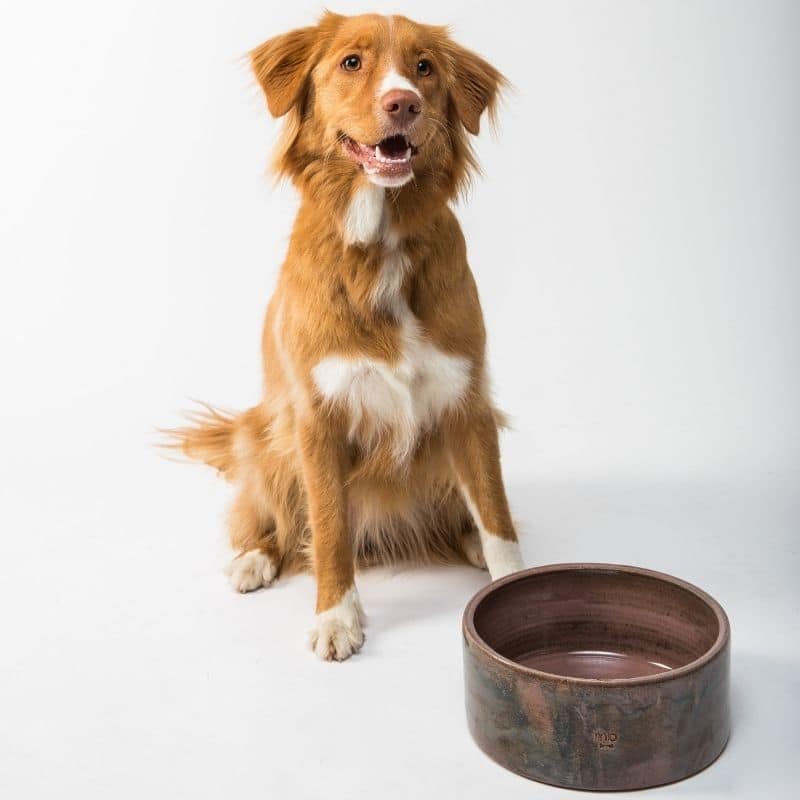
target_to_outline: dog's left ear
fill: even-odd
[[[313,67],[314,57],[319,40],[319,28],[314,26],[300,29],[272,38],[250,52],[250,62],[256,77],[265,95],[270,113],[276,117],[284,116],[302,97],[306,83]]]
[[[454,80],[450,93],[457,116],[467,131],[476,136],[479,132],[481,115],[488,109],[491,118],[493,115],[502,90],[508,86],[506,78],[495,68],[475,53],[449,40],[446,45],[446,51],[451,64]]]

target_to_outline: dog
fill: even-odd
[[[208,407],[191,415],[191,425],[171,431],[173,447],[214,467],[238,487],[229,518],[230,545],[237,554],[227,571],[233,587],[243,593],[270,585],[281,572],[312,568],[317,588],[316,615],[309,643],[322,660],[344,660],[362,648],[364,617],[354,579],[357,566],[406,560],[469,563],[488,570],[493,579],[524,567],[502,480],[498,436],[503,417],[491,403],[485,353],[485,331],[476,285],[467,262],[464,237],[449,203],[463,191],[477,166],[469,138],[478,134],[483,113],[493,116],[506,79],[484,59],[454,42],[445,28],[416,23],[402,16],[324,14],[316,24],[272,38],[249,53],[252,67],[272,115],[285,120],[273,161],[277,175],[290,178],[302,197],[286,256],[266,316],[262,339],[265,391],[261,403],[237,415]]]

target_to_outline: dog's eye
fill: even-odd
[[[348,71],[357,71],[361,66],[361,60],[359,56],[353,54],[345,57],[341,63],[342,68]]]
[[[419,75],[424,77],[430,75],[432,71],[432,65],[430,61],[426,59],[421,59],[417,65],[417,71]]]

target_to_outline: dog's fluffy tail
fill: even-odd
[[[234,480],[237,462],[234,446],[237,424],[241,415],[219,409],[200,403],[202,408],[186,412],[185,416],[189,425],[160,431],[166,438],[160,446],[167,450],[180,452],[190,459],[203,462],[215,468],[228,480]]]

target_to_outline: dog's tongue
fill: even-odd
[[[381,140],[378,144],[378,148],[383,156],[389,158],[399,158],[405,155],[408,149],[407,139],[401,135],[395,135]]]
[[[412,148],[405,135],[395,135],[386,138],[374,145],[367,145],[348,138],[343,141],[345,151],[351,159],[361,166],[367,174],[396,179],[405,178],[413,174],[411,164]]]

